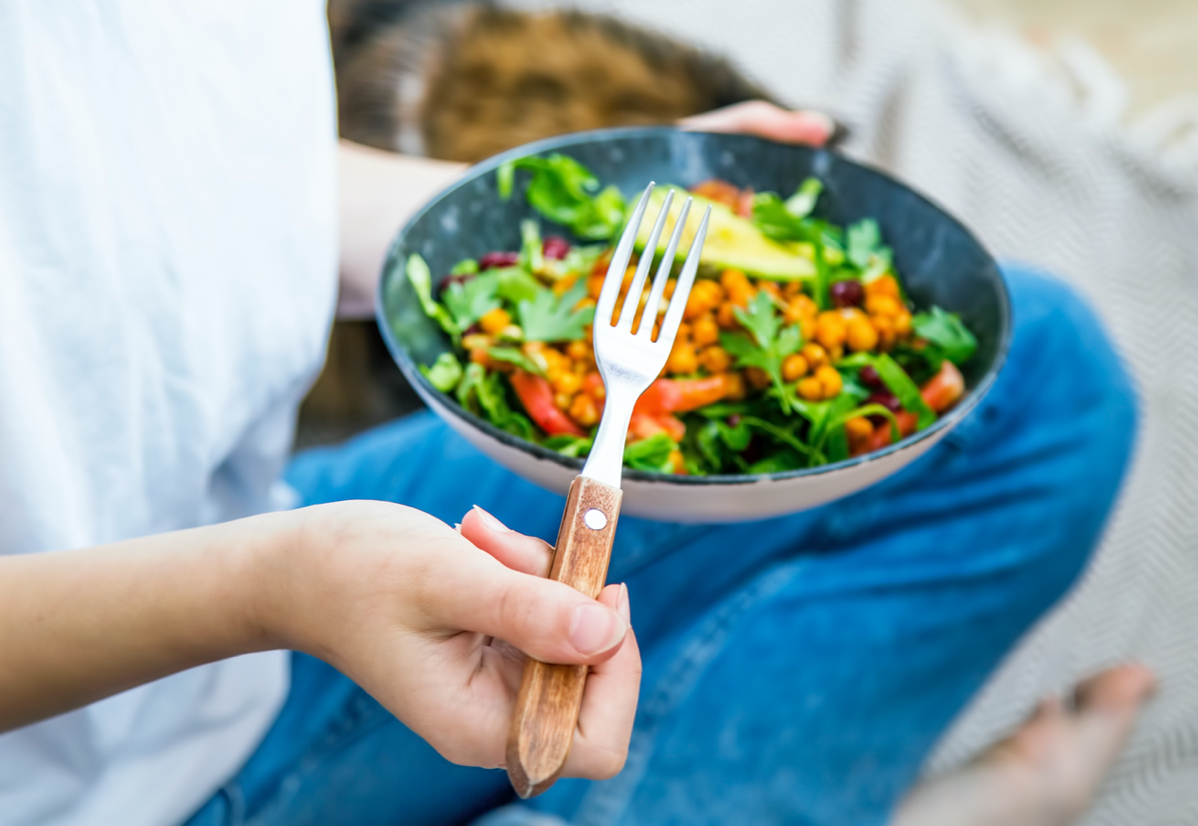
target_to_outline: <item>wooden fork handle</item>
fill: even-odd
[[[530,658],[526,664],[509,734],[506,756],[506,768],[513,787],[522,798],[534,797],[547,790],[557,779],[567,759],[578,719],[588,667],[584,665],[556,665],[543,663]],[[622,495],[621,490],[580,475],[572,483],[558,536],[550,578],[568,584],[592,598],[598,597],[605,583]]]

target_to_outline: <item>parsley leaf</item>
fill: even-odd
[[[584,337],[586,325],[592,322],[594,314],[594,306],[575,310],[574,306],[587,294],[587,282],[581,278],[559,299],[550,289],[541,288],[532,300],[521,300],[517,306],[526,341],[542,341],[549,342],[578,340]]]
[[[442,292],[440,298],[442,303],[452,316],[458,329],[465,332],[488,312],[501,306],[497,296],[497,279],[487,274],[480,274],[463,282],[451,281]]]
[[[970,359],[977,350],[977,340],[970,330],[963,324],[957,314],[947,312],[935,305],[930,312],[917,314],[912,320],[912,328],[918,337],[925,339],[938,348],[945,358],[957,365],[962,364]]]
[[[746,311],[735,307],[734,314],[743,327],[750,333],[751,337],[738,333],[720,333],[721,346],[737,359],[737,367],[755,367],[763,370],[769,375],[784,413],[790,414],[792,394],[787,392],[781,374],[782,361],[798,350],[803,342],[799,327],[792,325],[779,330],[780,325],[771,297],[762,290],[753,298]]]

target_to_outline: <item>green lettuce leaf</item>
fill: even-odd
[[[449,312],[433,298],[431,272],[427,264],[419,254],[413,254],[408,259],[405,270],[406,276],[416,293],[422,308],[426,315],[436,321],[446,333],[456,338],[460,336],[461,330]]]
[[[580,340],[585,336],[585,326],[593,321],[594,307],[585,307],[575,311],[574,306],[586,295],[587,284],[585,279],[580,279],[559,299],[550,289],[540,288],[532,300],[523,300],[518,303],[518,312],[526,341],[552,342]]]
[[[435,388],[447,394],[456,388],[463,375],[463,369],[459,361],[452,353],[446,352],[439,356],[431,368],[425,365],[420,365],[419,369]]]
[[[935,305],[929,312],[915,315],[912,320],[912,327],[917,336],[926,340],[939,349],[943,356],[959,366],[969,360],[977,350],[977,339],[955,313],[947,312]]]

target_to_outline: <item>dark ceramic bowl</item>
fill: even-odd
[[[455,430],[505,467],[546,488],[563,492],[582,467],[580,462],[505,433],[460,407],[454,399],[436,390],[419,371],[452,346],[438,326],[424,315],[403,270],[410,254],[422,254],[435,276],[447,273],[457,261],[491,251],[520,248],[520,220],[536,216],[521,196],[524,177],[517,176],[517,194],[503,202],[496,191],[496,170],[506,159],[559,152],[575,158],[593,171],[604,185],[614,183],[627,193],[640,191],[649,180],[692,186],[711,177],[788,196],[808,176],[818,176],[826,185],[816,214],[843,225],[871,216],[879,222],[885,241],[893,248],[896,267],[917,307],[936,305],[959,314],[978,339],[979,349],[963,370],[969,392],[960,404],[932,426],[880,451],[823,467],[766,475],[687,477],[624,470],[624,512],[672,521],[719,522],[764,518],[816,506],[860,489],[890,475],[928,450],[969,413],[994,383],[1010,343],[1011,316],[1006,285],[992,257],[960,223],[914,191],[884,174],[830,152],[778,144],[747,136],[688,132],[658,127],[609,130],[569,135],[528,145],[481,163],[425,207],[400,231],[389,251],[380,286],[378,321],[395,361],[426,403]]]

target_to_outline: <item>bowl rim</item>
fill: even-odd
[[[622,138],[680,134],[729,135],[663,126],[607,128],[564,134],[518,146],[468,167],[459,178],[424,204],[398,231],[387,248],[376,289],[375,318],[389,351],[407,378],[423,397],[432,393],[452,415],[503,444],[580,473],[584,460],[568,457],[500,429],[463,408],[456,399],[434,387],[402,346],[395,340],[385,309],[386,277],[408,231],[447,196],[508,161],[583,144]],[[957,406],[928,427],[886,447],[864,455],[817,467],[763,474],[730,474],[699,476],[667,474],[623,468],[622,480],[643,483],[688,486],[719,485],[744,485],[786,481],[847,470],[910,448],[939,432],[951,429],[971,412],[992,387],[1006,362],[1013,334],[1011,298],[1005,277],[993,256],[972,231],[936,201],[879,168],[825,148],[794,147],[836,156],[838,160],[880,177],[904,189],[951,221],[987,255],[997,276],[1001,330],[994,359],[986,373]],[[731,137],[777,146],[791,146],[755,136],[735,133]]]

